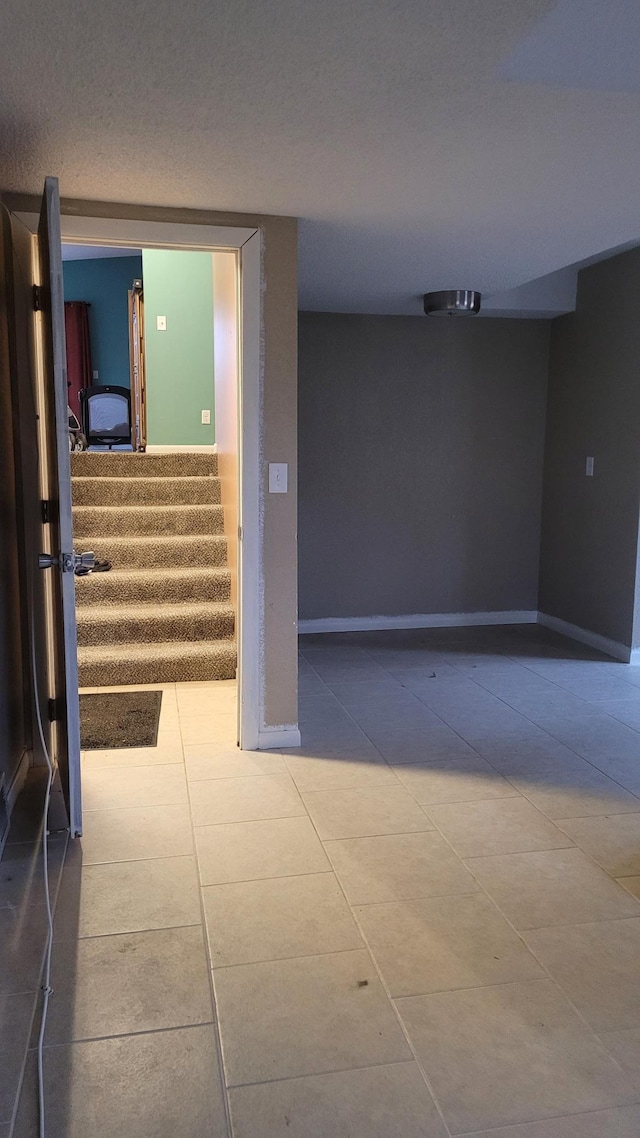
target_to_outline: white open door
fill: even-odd
[[[14,449],[16,460],[17,515],[20,520],[21,608],[25,663],[25,684],[33,706],[32,745],[35,764],[44,763],[43,745],[58,772],[72,836],[81,834],[79,709],[72,526],[63,291],[58,186],[56,178],[46,179],[37,236],[3,206],[0,212],[0,237],[4,277],[0,301],[6,308],[10,379],[14,408]],[[49,819],[56,829],[67,820]]]
[[[49,683],[48,704],[53,722],[52,745],[67,805],[71,837],[82,832],[79,711],[73,534],[68,422],[68,405],[59,194],[57,178],[48,177],[45,182],[37,237],[36,348],[42,364],[40,387],[40,439],[41,485],[45,486],[46,520],[43,526],[43,548],[38,567],[48,575],[46,627],[43,631],[49,659]]]

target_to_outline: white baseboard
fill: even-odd
[[[411,614],[390,616],[352,617],[330,617],[298,621],[298,633],[303,634],[339,632],[380,631],[396,629],[409,629],[451,627],[465,627],[516,624],[536,624],[539,616],[535,610],[507,611],[464,613]]]
[[[569,638],[577,641],[624,662],[640,664],[640,650],[632,651],[628,646],[550,615],[538,612],[538,623]]]
[[[212,454],[217,452],[217,448],[216,444],[200,445],[146,445],[146,453],[157,454],[188,453],[203,453]]]
[[[276,727],[263,727],[258,734],[258,750],[264,750],[280,748],[292,748],[301,746],[301,736],[300,731],[297,725],[283,725]]]

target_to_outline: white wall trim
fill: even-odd
[[[263,727],[258,734],[258,750],[264,750],[278,748],[292,748],[301,746],[301,734],[297,725],[283,725],[275,727]]]
[[[186,453],[205,453],[209,454],[216,453],[217,448],[216,444],[182,445],[146,445],[146,453],[159,454]]]
[[[408,629],[450,627],[465,627],[512,624],[537,624],[538,614],[534,609],[522,611],[508,611],[460,613],[412,614],[389,616],[349,617],[330,617],[298,621],[298,631],[301,634],[336,632],[380,631],[394,629]]]
[[[538,612],[538,623],[569,638],[585,644],[608,655],[627,663],[640,663],[640,651],[633,652],[628,646],[553,616]],[[637,658],[633,659],[634,654]]]

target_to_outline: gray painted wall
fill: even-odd
[[[633,250],[585,269],[579,274],[576,312],[553,321],[551,337],[540,588],[540,610],[631,647],[633,634],[640,496],[640,250]],[[585,477],[586,456],[595,457],[594,478]]]
[[[510,319],[464,320],[301,313],[299,327],[299,601],[301,618],[536,609],[549,323]]]

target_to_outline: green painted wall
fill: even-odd
[[[128,293],[134,279],[142,276],[142,258],[138,255],[130,257],[102,258],[64,261],[63,267],[65,301],[86,301],[90,302],[89,319],[93,370],[98,370],[99,376],[95,383],[130,386],[128,307]]]
[[[147,442],[151,445],[209,445],[215,443],[213,368],[213,286],[212,257],[210,253],[185,251],[143,250],[143,268],[147,401]],[[211,411],[211,425],[200,423],[203,408]],[[166,331],[157,331],[157,316],[166,316]]]

